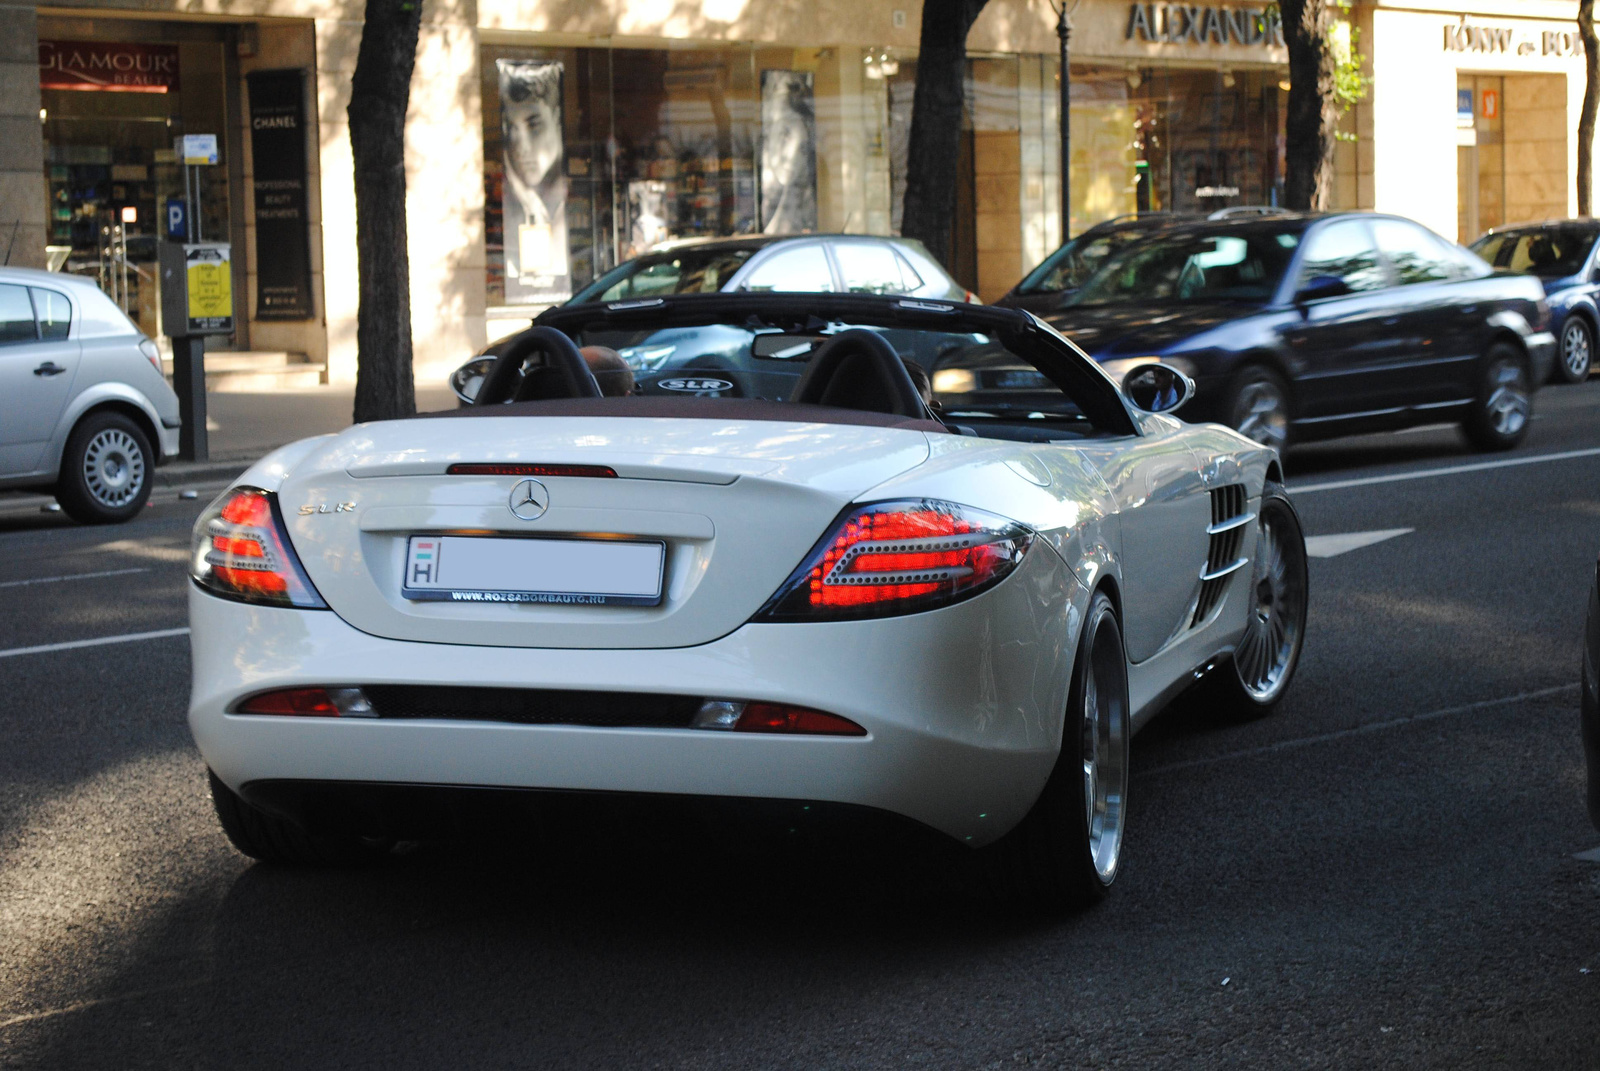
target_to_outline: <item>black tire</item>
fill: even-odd
[[[1274,447],[1281,452],[1290,445],[1292,437],[1291,419],[1293,400],[1289,385],[1274,369],[1261,365],[1249,365],[1237,372],[1230,383],[1223,410],[1223,422],[1260,444]]]
[[[340,835],[313,835],[287,819],[258,809],[242,799],[208,769],[210,789],[215,811],[224,832],[235,848],[245,855],[265,863],[309,867],[346,867],[374,862],[385,855],[392,846],[390,842]]]
[[[123,523],[135,517],[149,499],[155,458],[148,437],[135,421],[116,411],[100,410],[86,415],[70,433],[62,457],[55,495],[66,514],[84,524]]]
[[[1560,336],[1552,379],[1558,382],[1569,383],[1585,382],[1592,370],[1595,342],[1595,332],[1582,315],[1569,312]]]
[[[1527,360],[1520,350],[1508,343],[1498,342],[1491,345],[1480,365],[1479,387],[1470,412],[1463,422],[1463,429],[1470,443],[1480,451],[1503,451],[1517,446],[1526,436],[1532,412],[1532,385]]]
[[[1006,904],[1022,910],[1056,912],[1085,908],[1103,899],[1120,867],[1127,798],[1130,726],[1126,658],[1116,611],[1109,597],[1101,590],[1092,597],[1075,660],[1061,749],[1055,766],[1037,802],[1014,830],[982,851],[993,889]],[[1098,779],[1086,771],[1086,755],[1092,760]],[[1088,804],[1089,793],[1095,793],[1096,806]],[[1092,719],[1087,712],[1090,703],[1097,709]]]
[[[1265,485],[1258,512],[1256,549],[1251,565],[1252,580],[1246,630],[1234,652],[1201,680],[1194,690],[1195,705],[1229,721],[1253,720],[1271,713],[1281,701],[1293,679],[1304,644],[1309,584],[1303,528],[1295,508],[1282,485],[1269,480]]]

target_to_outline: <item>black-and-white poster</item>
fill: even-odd
[[[539,304],[565,301],[571,294],[566,215],[568,184],[564,167],[562,62],[497,59],[501,113],[503,172],[502,202],[505,268],[505,299],[508,304]]]
[[[250,72],[247,76],[252,156],[256,255],[256,320],[300,320],[314,317],[307,206],[307,160],[305,128],[305,72],[299,69]]]
[[[764,70],[761,77],[762,144],[760,181],[762,233],[785,234],[817,230],[816,145],[813,76],[809,71]]]

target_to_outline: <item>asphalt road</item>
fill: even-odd
[[[1600,1067],[1600,858],[1580,859],[1600,843],[1582,808],[1576,686],[1584,596],[1600,544],[1600,382],[1542,393],[1530,440],[1511,456],[1475,457],[1448,428],[1309,446],[1290,459],[1290,484],[1311,536],[1410,528],[1411,532],[1311,563],[1312,607],[1300,677],[1276,716],[1244,725],[1213,725],[1192,711],[1172,711],[1137,740],[1126,867],[1106,904],[1068,920],[1010,920],[930,856],[812,840],[777,844],[594,825],[579,837],[460,850],[425,848],[376,870],[311,874],[254,866],[229,848],[215,824],[184,718],[189,663],[183,635],[29,653],[15,649],[183,627],[188,529],[201,504],[166,490],[136,524],[93,530],[29,510],[0,514],[0,1067],[724,1068],[1110,1066],[1140,1067]]]

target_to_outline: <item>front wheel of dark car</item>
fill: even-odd
[[[259,809],[236,794],[212,772],[208,770],[210,789],[216,815],[228,839],[241,853],[264,863],[308,867],[328,867],[351,866],[373,862],[388,853],[393,843],[377,839],[335,834],[313,834],[283,817]]]
[[[1093,595],[1078,646],[1060,752],[1052,773],[1033,808],[1015,829],[983,851],[995,891],[1009,904],[1025,910],[1063,911],[1084,908],[1102,899],[1114,881],[1120,865],[1126,815],[1131,731],[1126,662],[1119,622],[1111,599],[1102,591]]]
[[[1532,391],[1527,361],[1519,350],[1508,343],[1500,342],[1491,346],[1482,363],[1478,391],[1463,427],[1468,440],[1477,450],[1488,451],[1508,450],[1519,444],[1527,434],[1532,408]]]
[[[129,417],[116,412],[103,410],[89,414],[73,429],[64,448],[55,494],[64,512],[82,524],[101,524],[126,522],[136,516],[149,498],[154,457],[147,434]]]
[[[1255,442],[1283,451],[1290,443],[1290,388],[1276,371],[1261,365],[1250,365],[1236,373],[1229,387],[1224,415],[1227,424]]]
[[[1258,512],[1256,549],[1251,564],[1250,584],[1243,594],[1247,601],[1245,628],[1231,655],[1198,684],[1200,704],[1230,720],[1248,720],[1270,713],[1282,699],[1294,675],[1303,646],[1308,604],[1308,571],[1304,537],[1300,519],[1283,486],[1271,480],[1265,485]]]
[[[1559,382],[1578,383],[1587,380],[1592,367],[1595,341],[1594,331],[1581,315],[1574,313],[1568,315],[1560,337],[1559,348],[1559,358],[1556,363],[1555,377]]]

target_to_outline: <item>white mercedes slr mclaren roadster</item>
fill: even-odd
[[[692,295],[555,308],[498,350],[470,405],[299,441],[260,461],[211,505],[195,525],[190,606],[194,670],[190,717],[222,826],[239,850],[264,861],[325,864],[362,858],[476,802],[575,792],[765,802],[761,806],[862,808],[918,823],[982,854],[1017,898],[1056,906],[1092,902],[1115,880],[1123,842],[1131,735],[1181,691],[1199,685],[1209,702],[1247,716],[1281,701],[1301,653],[1307,597],[1304,539],[1274,452],[1218,425],[1188,425],[1168,415],[1193,389],[1181,373],[1159,362],[1133,369],[1120,386],[1058,333],[1023,311],[869,295]],[[746,335],[743,347],[604,397],[581,348],[671,335],[683,347],[701,333]]]

